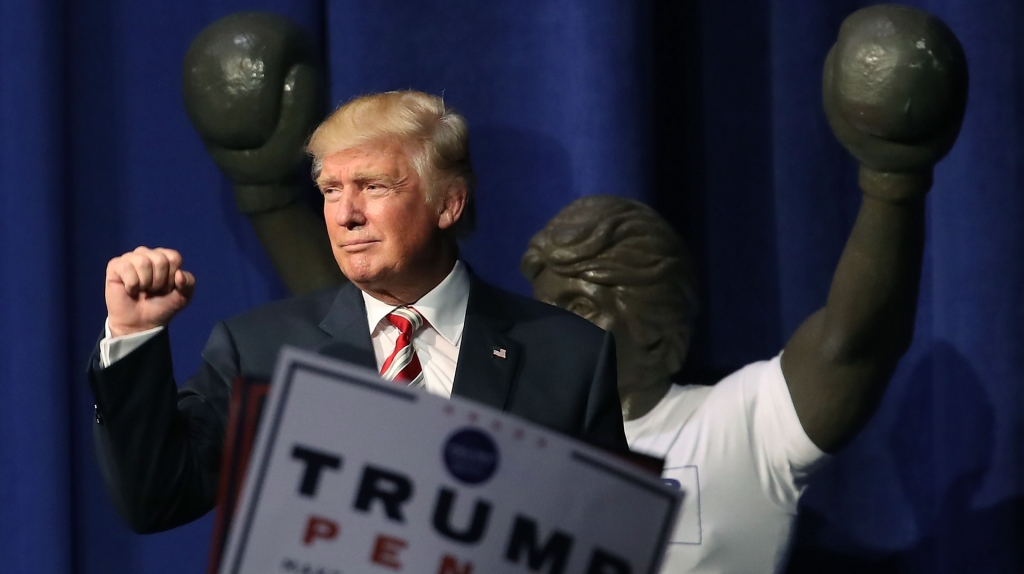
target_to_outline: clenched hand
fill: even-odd
[[[182,256],[175,250],[163,248],[140,247],[113,259],[106,265],[105,296],[111,335],[115,337],[132,334],[168,324],[175,315],[189,303],[195,286],[195,277],[190,273],[182,269]]]

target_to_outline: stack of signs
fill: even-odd
[[[447,400],[379,379],[374,372],[289,348],[282,352],[250,462],[241,501],[221,565],[221,573],[283,573],[349,574],[399,571],[430,574],[574,573],[587,574],[653,574],[657,572],[683,493],[662,484],[661,480],[590,446],[457,396]]]
[[[221,558],[226,541],[231,519],[235,514],[235,508],[240,498],[244,475],[252,449],[258,422],[266,400],[269,388],[269,381],[256,380],[238,377],[232,382],[231,395],[217,495],[217,501],[207,571],[210,574],[218,572]]]

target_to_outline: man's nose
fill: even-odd
[[[341,194],[337,210],[335,212],[335,223],[340,226],[349,229],[354,229],[362,226],[366,223],[363,207],[363,203],[360,195],[346,191]]]

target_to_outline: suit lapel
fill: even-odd
[[[453,384],[453,394],[500,409],[504,408],[512,391],[522,346],[505,334],[512,324],[498,303],[503,296],[470,272],[470,293],[456,372]],[[376,370],[376,362],[361,290],[348,282],[339,291],[331,308],[319,326],[332,338],[314,349],[318,353]]]
[[[470,274],[470,291],[464,328],[452,393],[503,410],[511,393],[521,351],[520,345],[505,334],[512,324],[498,304],[501,295],[474,275]]]
[[[351,283],[346,283],[339,291],[331,308],[319,326],[330,335],[331,339],[314,349],[318,353],[376,370],[376,361],[366,317],[365,304],[360,290]]]

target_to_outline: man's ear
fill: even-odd
[[[448,184],[446,189],[443,193],[442,200],[440,204],[440,211],[438,215],[438,227],[443,230],[448,229],[455,225],[460,219],[467,202],[468,191],[465,181],[460,177],[456,177]]]

